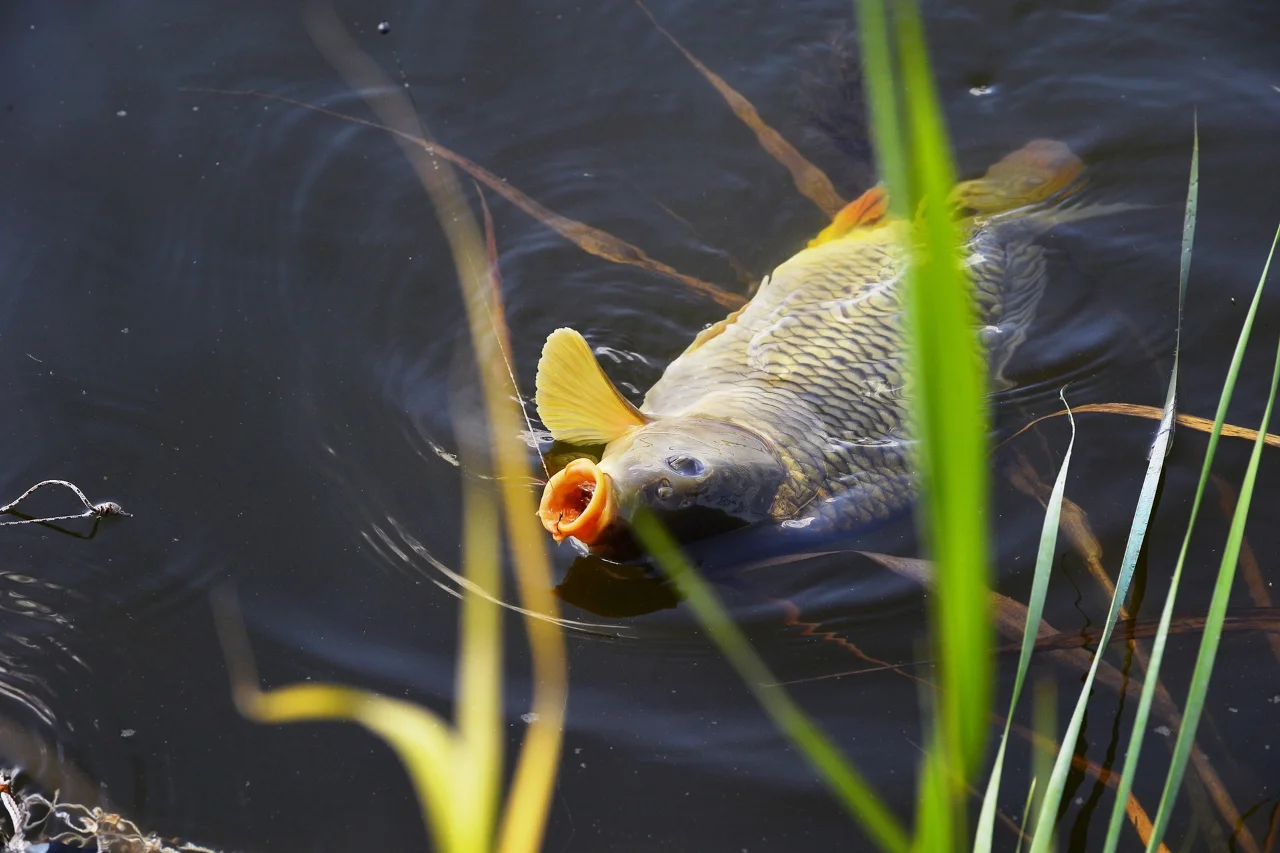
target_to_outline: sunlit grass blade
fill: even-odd
[[[984,797],[974,841],[974,853],[983,853],[992,849],[996,808],[1010,728],[1033,652],[1035,648],[1057,544],[1064,492],[1075,440],[1075,423],[1071,418],[1071,437],[1046,507],[1034,571],[1017,671],[1006,717],[1006,721]]]
[[[775,686],[776,680],[709,587],[688,562],[674,541],[653,516],[641,512],[633,521],[634,531],[649,554],[672,580],[700,623],[755,696],[776,728],[786,735],[806,757],[843,805],[882,849],[890,851],[906,851],[910,847],[906,831],[864,778],[847,762],[838,749],[781,687]]]
[[[941,820],[957,831],[963,823],[964,783],[977,768],[986,742],[992,689],[991,626],[986,600],[988,583],[987,524],[988,478],[986,464],[987,425],[985,375],[973,330],[976,318],[970,285],[959,264],[960,233],[948,200],[955,183],[950,148],[932,79],[921,18],[913,0],[899,0],[887,6],[882,0],[858,0],[859,24],[877,160],[888,185],[890,206],[897,217],[915,224],[909,239],[912,261],[907,270],[908,381],[923,497],[917,509],[925,545],[938,565],[938,593],[931,600],[932,640],[940,669],[937,728],[934,747],[943,751],[947,773],[925,773],[927,779],[949,787],[946,797],[924,795],[921,802],[923,821]],[[946,804],[946,814],[933,814],[930,809]]]
[[[1131,525],[1112,599],[1090,670],[1086,677],[1062,740],[1063,744],[1048,780],[1037,823],[1037,831],[1030,853],[1044,853],[1050,849],[1054,835],[1054,821],[1071,764],[1071,753],[1077,740],[1097,672],[1126,599],[1154,508],[1155,499],[1172,436],[1176,414],[1181,332],[1198,204],[1198,132],[1193,147],[1192,164],[1185,210],[1176,319],[1176,337],[1171,373],[1159,427],[1149,452],[1148,462]],[[1146,683],[1154,689],[1158,679],[1149,670]]]
[[[1157,813],[1149,850],[1162,839],[1185,771],[1201,716],[1221,636],[1223,622],[1237,563],[1264,442],[1261,437],[1268,429],[1280,380],[1280,346],[1278,346],[1268,399],[1259,428],[1260,438],[1255,441],[1229,531],[1193,673],[1182,725],[1179,730],[1172,760]],[[1216,421],[1222,420],[1237,377],[1239,364],[1280,237],[1279,227],[1274,239],[1229,371]],[[1197,508],[1204,489],[1211,460],[1207,455],[1194,504]],[[1162,618],[1162,624],[1172,609],[1177,585],[1171,587]],[[1187,546],[1185,538],[1179,562],[1179,571]],[[1157,642],[1163,651],[1163,635],[1158,635]]]

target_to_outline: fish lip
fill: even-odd
[[[612,479],[593,461],[584,458],[575,460],[551,477],[544,489],[538,512],[543,525],[558,543],[571,536],[589,546],[601,541],[604,533],[618,517],[618,507]]]

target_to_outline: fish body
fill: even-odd
[[[610,385],[585,342],[572,330],[557,330],[548,340],[538,374],[538,411],[554,437],[574,443],[605,443],[599,465],[578,459],[548,483],[540,513],[556,539],[572,535],[593,546],[611,539],[640,505],[655,511],[685,539],[699,538],[727,527],[764,522],[817,531],[853,531],[908,509],[917,491],[909,424],[904,289],[911,224],[886,215],[883,191],[875,189],[853,204],[808,246],[776,268],[746,305],[697,336],[634,408]],[[964,259],[974,285],[976,344],[986,351],[994,388],[1004,387],[1003,368],[1026,334],[1045,284],[1045,258],[1033,239],[1055,221],[1052,209],[1031,207],[1073,185],[1083,167],[1062,144],[1037,140],[993,166],[984,178],[958,185],[953,200],[966,211]]]

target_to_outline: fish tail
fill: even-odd
[[[988,216],[1042,203],[1054,197],[1065,198],[1076,193],[1084,185],[1080,179],[1084,171],[1084,164],[1064,143],[1052,140],[1039,139],[1030,142],[991,166],[982,178],[960,182],[952,192],[952,202],[980,216]]]

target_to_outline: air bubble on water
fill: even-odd
[[[378,32],[385,35],[389,33],[391,28],[389,21],[381,21],[377,26]]]

